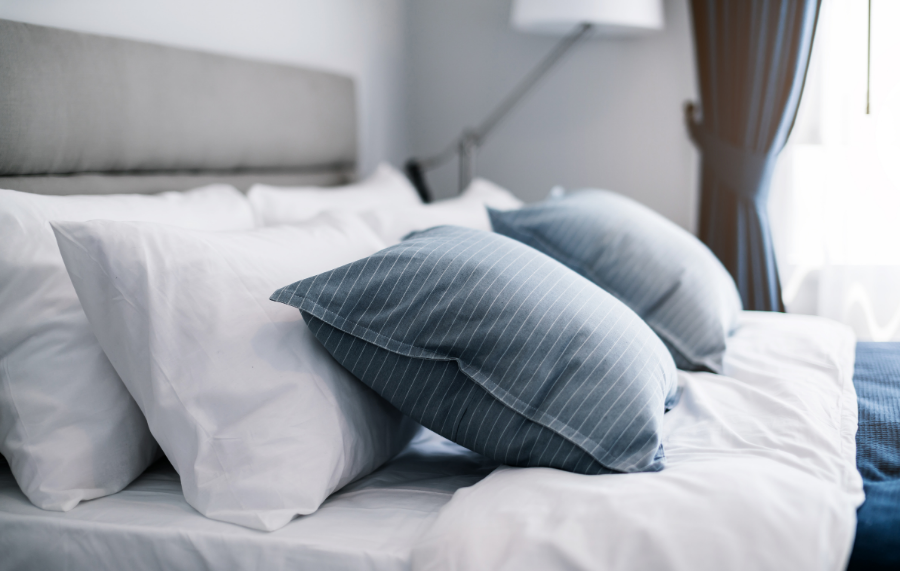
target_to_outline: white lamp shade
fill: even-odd
[[[596,32],[602,35],[629,35],[663,29],[663,11],[662,0],[513,0],[511,20],[513,27],[522,31],[547,34],[560,35],[571,32],[578,24],[589,23],[593,25]]]

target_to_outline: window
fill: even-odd
[[[869,3],[861,0],[825,0],[822,6],[805,89],[790,141],[780,156],[772,184],[769,207],[785,302],[788,312],[824,315],[851,325],[861,340],[900,340],[900,33],[900,3],[895,0],[871,0],[871,37],[869,31]]]

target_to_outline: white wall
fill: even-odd
[[[486,143],[479,157],[478,173],[511,189],[526,200],[542,199],[555,183],[571,188],[590,186],[616,190],[641,201],[691,231],[696,225],[698,156],[687,137],[682,117],[682,102],[696,97],[693,47],[687,0],[665,1],[665,32],[638,39],[593,39],[577,47],[515,111]],[[509,25],[510,0],[414,0],[409,3],[408,31],[410,112],[409,119],[411,150],[417,154],[432,154],[457,136],[463,126],[476,124],[558,40],[514,31]],[[432,172],[431,181],[442,196],[454,192],[456,185],[456,163]]]
[[[356,79],[359,98],[360,126],[360,173],[369,173],[380,159],[400,163],[406,157],[404,32],[406,9],[403,0],[0,0],[0,18],[159,43],[257,59],[315,67],[348,74]]]

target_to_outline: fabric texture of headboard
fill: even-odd
[[[357,151],[355,90],[351,78],[327,72],[249,60],[9,21],[0,19],[0,187],[49,194],[148,192],[183,189],[211,182],[228,182],[244,189],[255,181],[276,184],[336,184],[347,180],[355,168]]]

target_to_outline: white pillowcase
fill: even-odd
[[[384,207],[422,204],[417,192],[404,175],[389,165],[382,162],[371,176],[358,183],[340,187],[278,187],[259,184],[253,186],[248,193],[248,198],[256,214],[259,225],[268,226],[293,223],[308,220],[323,212],[331,210],[362,211],[383,206]]]
[[[481,202],[486,206],[496,210],[514,210],[522,207],[524,203],[509,191],[483,178],[475,178],[458,198],[453,200],[477,200]]]
[[[231,186],[215,185],[192,191],[156,195],[66,196],[44,196],[0,189],[0,391],[0,452],[5,456],[22,491],[38,508],[67,511],[82,501],[118,492],[137,476],[160,454],[143,416],[114,371],[95,338],[64,267],[49,220],[81,221],[98,218],[152,221],[205,230],[234,230],[254,227],[253,214],[244,196]]]
[[[287,524],[295,515],[313,513],[330,493],[368,473],[396,454],[411,436],[411,422],[335,362],[307,328],[298,310],[269,300],[269,296],[280,287],[370,255],[384,246],[354,215],[326,215],[304,224],[229,233],[196,232],[158,225],[102,221],[53,223],[72,280],[101,345],[146,417],[153,434],[180,475],[186,500],[207,517],[262,530],[275,530]]]
[[[386,206],[370,210],[360,214],[363,219],[388,246],[399,243],[403,237],[412,232],[442,225],[452,225],[488,231],[493,231],[485,206],[500,210],[512,210],[520,208],[524,204],[508,191],[486,180],[478,178],[474,180],[460,196],[428,204],[396,206]]]

